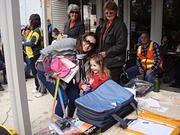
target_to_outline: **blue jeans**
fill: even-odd
[[[30,72],[31,74],[31,63],[30,59],[26,56],[25,55],[24,62],[26,63],[25,72],[26,77],[27,76],[31,76]]]
[[[140,75],[139,70],[137,65],[132,67],[131,67],[127,69],[127,73],[130,80],[136,78],[137,75]],[[147,76],[147,74],[145,77],[145,81],[151,82],[151,84],[154,80],[156,76],[156,72],[152,72],[151,74]]]
[[[64,90],[60,87],[61,92],[63,100],[64,105],[65,107],[68,106],[68,117],[73,117],[74,112],[76,107],[75,106],[75,102],[74,102],[79,96],[79,91],[73,83],[72,80],[68,85],[66,89]],[[45,73],[41,71],[37,70],[37,73],[38,77],[48,90],[52,96],[54,96],[55,88],[55,84],[48,81],[46,79]],[[58,95],[57,100],[57,104],[55,110],[55,114],[56,114],[61,117],[63,117],[63,112],[61,104],[59,97]]]

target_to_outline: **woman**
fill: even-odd
[[[63,34],[66,35],[67,35],[67,37],[73,38],[77,39],[79,36],[84,34],[85,32],[85,27],[82,21],[81,22],[80,14],[80,10],[78,5],[74,4],[70,4],[68,8],[68,12],[67,10],[69,18],[69,19],[66,23],[65,25]]]
[[[32,73],[35,79],[36,91],[40,90],[39,89],[39,83],[37,77],[37,72],[35,66],[35,64],[38,59],[40,55],[40,50],[42,49],[41,40],[41,30],[40,32],[41,21],[40,16],[37,14],[32,14],[29,19],[30,28],[31,30],[27,37],[25,42],[23,42],[24,47],[25,45],[25,50],[26,54],[28,57],[30,61],[31,65]]]
[[[104,7],[105,21],[103,25],[102,26],[99,38],[98,39],[99,43],[98,50],[99,54],[100,54],[104,57],[105,63],[109,69],[110,69],[111,73],[112,80],[116,81],[118,84],[120,81],[120,75],[122,67],[125,63],[126,54],[127,40],[127,29],[121,18],[117,17],[117,12],[118,8],[115,2],[110,0],[109,0],[105,3]]]
[[[87,34],[79,37],[76,43],[76,39],[70,38],[64,38],[58,41],[54,44],[45,48],[41,51],[42,55],[47,56],[47,54],[53,55],[57,55],[54,53],[58,51],[60,52],[61,50],[64,52],[63,50],[67,50],[68,47],[68,50],[75,50],[76,54],[85,54],[86,58],[85,56],[86,59],[92,51],[94,46],[96,43],[96,39],[94,35],[95,34],[89,33]],[[68,106],[68,117],[73,117],[73,116],[75,109],[75,105],[74,103],[75,99],[79,97],[79,91],[77,87],[76,88],[77,84],[73,83],[73,81],[72,81],[67,85],[66,89],[61,90],[64,104],[65,107]],[[46,80],[46,77],[43,71],[38,70],[38,76],[41,81],[45,86],[51,94],[53,97],[54,95],[55,85],[49,81]],[[61,105],[61,103],[59,97],[57,97],[57,105],[54,113],[61,117],[63,117],[63,111]],[[67,55],[67,52],[66,53]]]

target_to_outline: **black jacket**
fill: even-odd
[[[104,44],[103,45],[103,41],[102,37],[105,30],[107,20],[102,26],[102,28],[99,36],[99,40],[98,51],[99,52],[105,51],[107,54],[106,59],[105,57],[105,62],[108,68],[119,67],[120,67],[125,64],[126,55],[127,41],[127,30],[126,26],[122,21],[121,19],[117,17],[112,23],[108,30],[107,30],[104,42]]]
[[[84,34],[85,32],[85,28],[84,23],[79,20],[76,21],[75,24],[71,29],[69,28],[70,24],[70,20],[68,20],[65,25],[64,28],[64,34],[67,34],[68,36],[69,37],[77,39],[79,36]]]

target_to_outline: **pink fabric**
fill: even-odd
[[[50,64],[51,69],[54,73],[58,73],[57,76],[57,77],[62,78],[66,76],[67,76],[70,71],[70,69],[65,66],[61,61],[60,58],[56,58],[51,61],[51,66]]]

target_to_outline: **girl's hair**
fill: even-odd
[[[100,79],[102,76],[104,72],[109,80],[111,78],[110,71],[105,65],[104,62],[103,57],[99,54],[94,54],[96,55],[92,55],[90,58],[90,62],[92,60],[100,66],[100,70],[99,75]],[[89,66],[89,71],[87,73],[87,77],[93,78],[91,77],[93,77],[93,73],[90,67]]]
[[[116,3],[112,0],[108,0],[104,5],[104,11],[107,10],[112,10],[116,12],[118,11],[118,8]]]
[[[58,29],[56,28],[54,28],[53,31],[54,33],[58,33],[59,34],[60,33]]]
[[[36,28],[41,26],[41,20],[39,14],[31,14],[30,18],[28,19],[31,20],[30,25],[33,30],[36,29]]]
[[[83,53],[82,44],[84,43],[82,43],[86,38],[87,36],[91,36],[95,38],[96,40],[96,35],[92,32],[90,32],[88,33],[78,37],[76,44],[76,50],[78,54],[79,54]],[[94,49],[96,45],[91,47],[93,48],[91,51],[91,52],[95,50]]]

